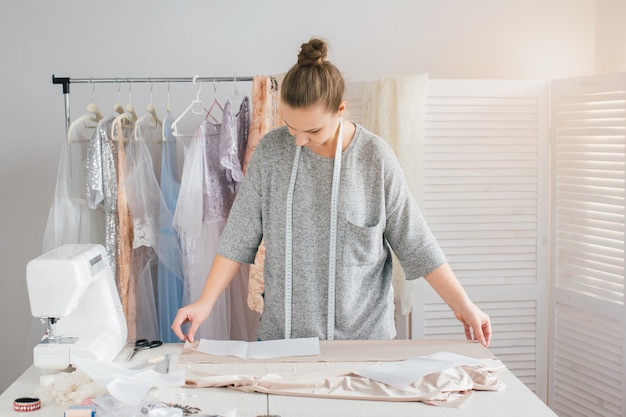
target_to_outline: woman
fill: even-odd
[[[264,137],[252,156],[245,179],[236,198],[203,291],[197,301],[180,309],[171,327],[179,339],[192,341],[200,323],[208,317],[217,298],[223,292],[242,263],[252,263],[262,238],[266,243],[264,308],[257,333],[259,340],[317,336],[322,339],[389,339],[395,337],[393,294],[391,287],[391,248],[395,252],[408,279],[424,277],[464,325],[466,337],[488,346],[491,336],[490,318],[473,304],[451,270],[409,191],[398,162],[390,147],[380,138],[360,126],[342,119],[346,106],[343,79],[338,69],[326,60],[327,46],[322,40],[313,39],[301,47],[297,62],[285,76],[281,88],[281,108],[286,126],[273,130]],[[181,330],[184,323],[191,323],[187,335]]]

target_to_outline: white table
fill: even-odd
[[[531,391],[507,369],[501,369],[494,374],[507,386],[502,391],[477,391],[459,408],[440,407],[417,403],[330,399],[268,395],[259,393],[246,393],[230,389],[218,388],[158,388],[157,394],[162,401],[194,406],[206,410],[210,408],[237,408],[237,417],[254,417],[268,415],[277,415],[282,417],[357,416],[367,417],[394,416],[435,416],[528,417],[557,417],[554,413]],[[64,408],[56,404],[44,403],[41,409],[35,412],[21,413],[13,411],[13,400],[19,397],[34,396],[39,384],[39,378],[47,372],[31,366],[0,396],[0,416],[55,417],[63,415]],[[476,343],[453,341],[373,341],[377,345],[384,344],[405,355],[419,356],[436,352],[447,351],[480,358],[490,356],[489,352]],[[228,372],[245,370],[252,374],[275,370],[285,371],[285,364],[257,360],[243,361],[236,358],[221,358],[214,368]],[[161,347],[158,354],[173,353],[172,368],[184,367],[191,360],[189,355],[180,355],[182,345],[169,344]],[[150,355],[156,355],[156,352],[144,351],[134,357],[133,361],[143,361]],[[290,369],[307,369],[306,361],[300,364],[289,364]],[[118,357],[117,361],[123,363],[130,347],[126,347]],[[372,342],[362,342],[359,354],[367,351]],[[335,344],[343,342],[322,342],[322,344]]]

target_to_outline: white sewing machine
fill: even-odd
[[[30,261],[27,265],[27,285],[32,316],[40,318],[45,327],[45,333],[41,341],[34,349],[34,366],[45,369],[64,369],[73,364],[74,358],[113,360],[127,343],[127,326],[116,286],[104,247],[96,244],[74,244],[62,246]]]

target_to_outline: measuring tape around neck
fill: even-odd
[[[328,281],[327,339],[334,340],[335,303],[336,260],[338,203],[343,135],[343,120],[340,119],[337,143],[335,152],[331,192],[330,211],[329,256]],[[292,309],[293,265],[292,265],[293,199],[299,161],[302,146],[298,146],[295,153],[293,166],[287,195],[286,208],[285,257],[285,339],[291,339]]]

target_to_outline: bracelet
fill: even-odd
[[[13,405],[14,410],[20,412],[24,412],[33,411],[37,410],[41,408],[41,401],[39,398],[27,397],[22,397],[14,400]]]

